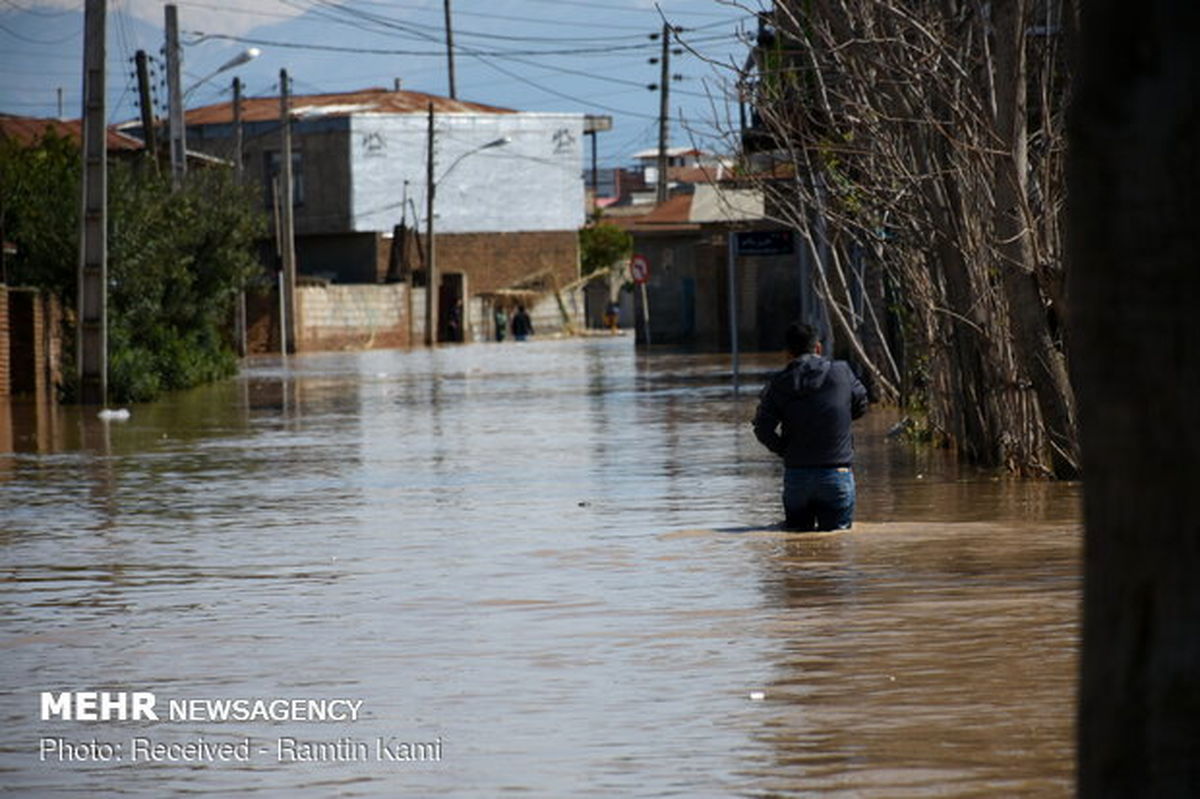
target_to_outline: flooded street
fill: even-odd
[[[0,784],[15,795],[462,796],[1063,796],[1071,794],[1080,561],[1079,486],[1000,480],[960,472],[946,457],[885,438],[896,416],[875,410],[857,426],[859,521],[851,532],[790,535],[762,530],[779,521],[780,464],[756,442],[749,425],[762,372],[776,363],[754,358],[740,400],[729,389],[727,359],[718,356],[638,355],[625,337],[307,356],[251,362],[240,378],[133,409],[131,420],[107,425],[67,408],[34,429],[14,410],[9,454],[0,451],[0,561],[4,612],[0,656]],[[361,699],[357,720],[166,718],[169,699]],[[160,720],[68,721],[40,716],[41,691],[153,691]],[[250,741],[249,758],[220,762],[135,758],[135,737],[155,744]],[[58,740],[119,746],[112,759],[62,759]],[[392,759],[397,744],[429,745],[424,759]],[[331,743],[305,763],[303,742]]]

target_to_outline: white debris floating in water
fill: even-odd
[[[98,418],[105,421],[125,421],[129,419],[131,415],[129,409],[109,409],[105,408],[97,413]]]
[[[762,691],[752,691],[749,695],[750,700],[755,701],[763,701],[765,698],[765,693]]]

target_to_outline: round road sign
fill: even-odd
[[[649,262],[643,255],[634,255],[630,261],[629,268],[631,277],[634,282],[638,284],[642,284],[646,283],[649,277]]]

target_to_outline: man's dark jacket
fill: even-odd
[[[852,420],[861,417],[867,409],[867,392],[846,362],[832,360],[813,354],[806,354],[790,362],[786,368],[774,376],[763,390],[753,424],[756,437],[771,451],[784,457],[786,468],[850,466],[853,458]]]

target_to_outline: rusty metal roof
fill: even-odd
[[[53,118],[26,117],[4,114],[0,114],[0,136],[12,139],[26,146],[33,146],[48,132],[78,143],[82,141],[82,120],[61,120]],[[107,148],[111,151],[136,151],[144,149],[143,141],[125,134],[110,126],[107,132]]]
[[[295,95],[290,98],[290,106],[293,117],[316,116],[346,116],[359,113],[409,113],[426,112],[432,102],[435,113],[505,114],[516,113],[514,110],[406,90],[396,91],[380,88],[371,88],[359,91],[308,95]],[[280,101],[278,97],[244,98],[242,102],[242,119],[246,122],[277,120],[280,115]],[[185,113],[188,126],[232,123],[232,101],[189,110]]]

